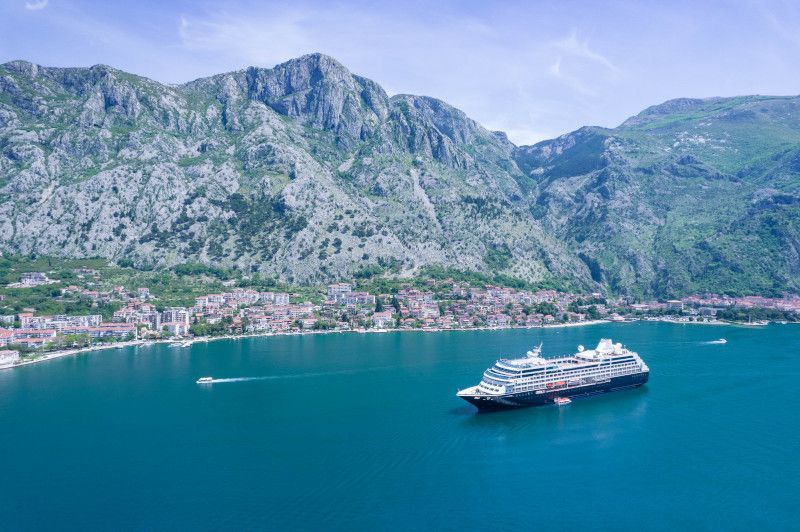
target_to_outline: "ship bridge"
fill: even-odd
[[[585,350],[582,345],[578,347],[578,353],[575,354],[575,358],[582,361],[590,362],[594,362],[616,356],[626,355],[630,352],[623,347],[621,343],[613,343],[611,339],[601,339],[595,349]]]

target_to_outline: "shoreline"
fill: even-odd
[[[99,345],[80,348],[49,352],[30,360],[23,360],[17,363],[0,366],[0,371],[49,361],[70,356],[93,352],[159,344],[189,344],[186,348],[196,343],[204,343],[223,340],[239,340],[247,338],[256,338],[278,336],[293,336],[348,333],[371,334],[414,332],[431,333],[444,332],[493,331],[524,329],[547,329],[589,326],[607,323],[634,323],[638,321],[671,323],[677,325],[705,325],[728,326],[743,326],[749,328],[759,328],[767,325],[753,325],[722,321],[704,322],[687,322],[670,319],[643,319],[620,322],[602,319],[579,322],[558,323],[542,325],[494,327],[487,326],[481,327],[459,328],[375,329],[321,330],[247,333],[245,334],[175,339],[159,339],[147,340],[143,339],[116,343],[109,345]]]
[[[486,327],[474,327],[462,329],[425,328],[413,329],[360,329],[338,330],[321,330],[247,333],[245,334],[175,339],[154,339],[148,340],[142,339],[116,343],[109,345],[100,345],[57,351],[49,352],[30,360],[23,360],[13,364],[0,366],[0,371],[44,362],[61,358],[92,352],[158,344],[189,344],[186,348],[190,347],[196,343],[205,343],[223,340],[238,340],[248,338],[255,338],[279,336],[293,336],[348,333],[373,334],[399,332],[420,332],[429,333],[458,331],[462,332],[471,331],[527,329],[558,328],[585,326],[608,323],[608,320],[591,320],[591,321],[535,326]]]

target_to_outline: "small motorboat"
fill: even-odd
[[[709,341],[708,344],[726,344],[727,342],[727,340],[723,338],[719,338],[721,339]]]
[[[569,404],[572,402],[571,399],[564,397],[557,397],[553,400],[555,405],[560,406],[564,406]]]
[[[196,382],[198,384],[212,384],[213,382],[213,378],[209,376],[205,377],[203,377],[199,378]]]

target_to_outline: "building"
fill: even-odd
[[[338,302],[342,296],[351,292],[353,287],[348,283],[338,283],[327,286],[327,299]]]
[[[290,298],[288,293],[275,293],[274,296],[274,304],[277,305],[288,305],[290,301]]]
[[[375,312],[373,315],[373,321],[376,328],[385,328],[393,324],[392,311],[384,311],[382,312]]]
[[[18,313],[18,318],[20,322],[20,327],[24,329],[29,327],[29,325],[33,317],[33,314],[29,312]]]
[[[0,329],[0,347],[3,347],[13,342],[13,331],[5,329]]]
[[[667,301],[666,302],[666,306],[667,310],[678,311],[682,311],[684,307],[683,301],[679,300],[669,300]]]
[[[171,307],[164,310],[161,314],[161,320],[163,325],[165,326],[171,323],[183,323],[188,330],[188,328],[190,321],[190,313],[186,308],[180,307]]]
[[[20,284],[24,286],[34,286],[46,284],[50,283],[51,281],[46,274],[39,272],[25,272],[20,275]]]
[[[233,306],[242,305],[251,305],[257,303],[260,298],[260,294],[254,290],[238,288],[229,293],[223,294],[225,303]]]
[[[132,323],[145,325],[154,330],[160,330],[161,320],[161,314],[155,310],[152,305],[146,304],[141,304],[137,306],[128,306],[114,312],[112,321],[119,323]]]
[[[56,336],[56,331],[53,329],[30,329],[21,328],[12,330],[13,338],[13,342],[8,343],[14,343],[19,340],[33,338],[51,338]]]
[[[19,313],[20,325],[22,329],[54,329],[59,332],[67,328],[85,326],[97,326],[103,318],[99,315],[71,316],[64,315],[46,316],[34,316],[30,313]]]
[[[161,314],[154,310],[152,311],[144,312],[140,312],[139,319],[136,323],[148,325],[151,329],[156,331],[160,330],[161,326]]]
[[[313,314],[314,308],[311,303],[307,302],[301,305],[292,305],[288,307],[288,315],[291,319],[306,318]]]
[[[130,338],[133,339],[137,338],[137,329],[135,324],[131,323],[101,323],[95,326],[79,326],[64,329],[61,333],[65,335],[72,334],[81,334],[86,335],[93,339],[108,338],[113,338],[121,340]]]
[[[260,292],[259,295],[259,301],[262,303],[273,303],[274,301],[274,293],[272,292]]]
[[[366,292],[349,292],[339,296],[338,301],[343,304],[350,305],[375,306],[376,301],[376,297]]]
[[[181,321],[175,322],[166,322],[162,323],[162,327],[166,329],[169,334],[175,336],[185,336],[189,333],[189,328],[188,324]]]
[[[53,329],[13,329],[11,338],[7,342],[8,345],[13,344],[21,345],[32,348],[37,349],[41,347],[45,344],[52,341],[56,336],[56,331]]]

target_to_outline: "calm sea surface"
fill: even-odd
[[[1,529],[92,529],[461,530],[648,529],[671,530],[797,530],[800,513],[800,326],[724,327],[637,323],[543,330],[319,335],[219,341],[178,350],[158,345],[88,354],[0,372],[0,513]],[[567,408],[544,407],[480,415],[454,395],[457,389],[477,383],[484,369],[502,355],[519,355],[542,340],[546,357],[571,353],[579,343],[590,347],[607,335],[638,351],[651,367],[651,380],[645,387],[572,402]],[[206,375],[233,380],[202,388],[194,380]],[[729,339],[726,345],[704,344],[721,336]]]

